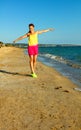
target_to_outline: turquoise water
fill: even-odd
[[[62,46],[58,46],[54,47],[40,47],[39,49],[39,53],[42,54],[50,54],[56,56],[60,56],[59,59],[60,57],[66,60],[68,60],[72,62],[72,63],[76,63],[77,65],[81,65],[81,46],[64,46],[66,47]]]
[[[53,47],[39,47],[39,55],[38,60],[43,62],[45,64],[55,68],[62,74],[70,79],[79,86],[81,87],[81,46],[57,46]]]

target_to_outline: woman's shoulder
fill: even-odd
[[[35,31],[36,34],[38,34],[38,31]]]
[[[28,38],[31,34],[29,33],[31,32],[28,32],[26,34]]]

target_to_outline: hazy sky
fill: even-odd
[[[13,40],[23,35],[28,32],[28,24],[30,23],[34,23],[35,25],[35,30],[40,30],[50,28],[52,27],[55,28],[55,31],[51,32],[49,32],[39,35],[39,43],[66,43],[81,44],[81,0],[0,0],[0,41],[6,42],[9,43],[13,42]],[[19,42],[26,43],[27,41],[27,39],[25,39]]]

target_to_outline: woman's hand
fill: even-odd
[[[49,32],[50,31],[56,30],[53,28],[49,28]]]

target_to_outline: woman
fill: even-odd
[[[22,36],[13,41],[14,43],[18,41],[28,37],[28,52],[30,60],[30,64],[31,74],[32,77],[36,78],[37,76],[35,72],[36,62],[38,54],[38,34],[41,34],[45,32],[52,31],[53,29],[52,28],[44,30],[39,31],[35,31],[34,28],[34,24],[29,24],[29,32]]]

